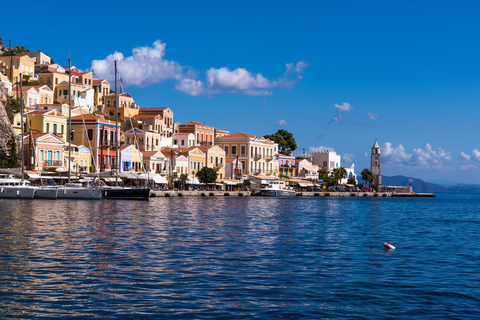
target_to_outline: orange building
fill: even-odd
[[[215,134],[215,128],[193,121],[192,121],[179,125],[179,134],[186,133],[190,133],[194,134],[196,139],[195,142],[196,146],[213,146],[215,139],[214,132]]]

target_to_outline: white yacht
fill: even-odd
[[[22,179],[18,179],[10,177],[6,178],[0,178],[0,199],[4,198],[5,199],[33,199],[35,194],[36,188],[31,186],[29,181],[26,181]]]
[[[93,187],[88,185],[85,187],[80,183],[66,183],[66,184],[59,186],[58,189],[57,199],[90,199],[94,200],[98,199],[98,200],[102,198],[102,188]]]
[[[291,197],[296,195],[296,192],[283,181],[279,181],[275,180],[276,181],[269,181],[268,185],[260,190],[260,195],[262,196],[277,197]]]

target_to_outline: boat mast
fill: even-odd
[[[68,133],[69,139],[68,158],[68,183],[70,183],[71,175],[71,136],[72,132],[71,123],[71,116],[72,118],[71,110],[72,106],[71,105],[71,58],[68,59],[69,63],[69,91],[68,89],[69,95],[69,125],[68,129],[69,135]]]
[[[24,184],[24,144],[23,146],[24,138],[24,131],[23,114],[24,110],[23,101],[23,92],[22,81],[23,83],[22,73],[19,74],[20,78],[20,95],[21,115],[21,173],[22,173],[21,177],[22,185]]]
[[[119,136],[118,127],[118,100],[117,79],[117,62],[115,59],[114,63],[115,67],[115,116],[116,114],[115,121],[115,125],[116,123],[115,130],[115,156],[116,176],[116,186],[118,187],[119,164],[118,155],[118,134]]]

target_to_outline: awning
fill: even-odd
[[[220,180],[221,183],[228,185],[236,185],[240,183],[240,181],[232,180]]]
[[[166,184],[168,183],[165,177],[162,176],[158,174],[157,174],[151,177],[151,181],[152,180],[155,182],[153,183],[160,184]]]
[[[297,186],[304,187],[308,187],[309,185],[309,184],[301,182],[296,183],[299,185]]]
[[[199,178],[190,178],[189,176],[187,183],[188,184],[197,185],[201,184],[198,179]]]

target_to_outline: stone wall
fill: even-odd
[[[0,81],[0,158],[2,158],[9,154],[9,149],[8,144],[11,138],[14,134],[13,128],[8,118],[5,107],[7,103],[8,97],[7,91],[3,84]]]

